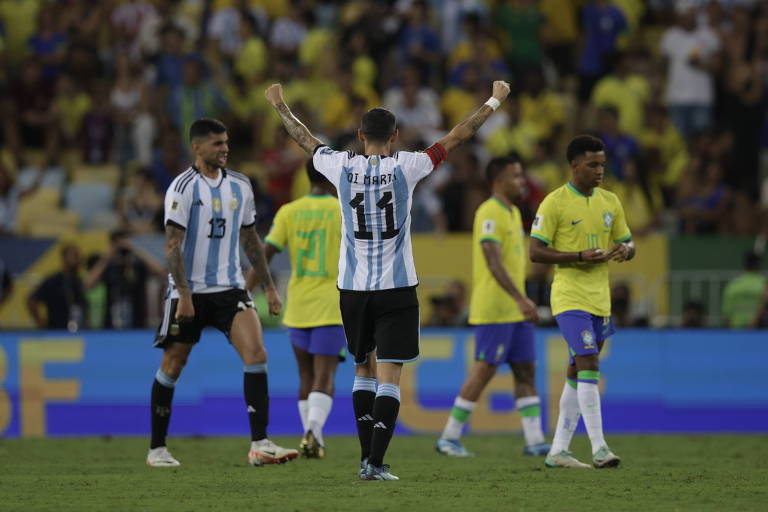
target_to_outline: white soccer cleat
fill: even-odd
[[[459,440],[439,439],[436,444],[435,449],[440,453],[447,456],[456,457],[472,457],[475,455],[465,449]]]
[[[400,478],[390,473],[390,466],[387,464],[377,467],[367,463],[366,473],[359,478],[364,481],[399,481]]]
[[[166,446],[153,449],[150,449],[146,460],[146,464],[152,467],[175,467],[180,466],[180,462],[171,455]]]
[[[581,462],[574,457],[571,452],[564,450],[556,454],[551,454],[546,457],[545,461],[545,465],[550,468],[575,468],[588,469],[592,466]]]
[[[264,439],[260,441],[251,443],[251,448],[248,454],[248,461],[251,466],[260,466],[270,464],[278,464],[290,461],[298,456],[298,451],[294,449],[283,448],[277,445],[269,439]]]
[[[619,466],[621,459],[610,450],[605,444],[593,456],[593,466],[598,469],[607,468],[615,468]]]

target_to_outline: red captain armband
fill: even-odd
[[[439,143],[435,143],[424,151],[430,158],[432,162],[433,166],[433,170],[436,170],[441,163],[446,160],[447,156],[447,152],[443,146]]]

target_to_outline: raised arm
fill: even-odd
[[[265,96],[269,102],[273,105],[280,117],[282,122],[290,136],[311,156],[317,146],[322,145],[321,141],[314,137],[306,126],[294,116],[285,102],[283,97],[281,84],[272,84],[265,92]]]
[[[243,249],[250,262],[255,273],[257,282],[259,282],[265,292],[269,306],[269,312],[273,315],[278,315],[282,307],[282,304],[271,277],[264,251],[263,244],[254,226],[241,228],[240,232]]]
[[[494,81],[493,86],[492,97],[472,115],[457,125],[444,137],[438,143],[448,152],[457,147],[466,141],[472,138],[478,130],[493,112],[497,109],[510,93],[510,87],[508,83],[503,81]]]

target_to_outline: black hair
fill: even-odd
[[[313,164],[313,159],[309,158],[306,163],[306,170],[308,178],[311,184],[316,185],[328,185],[331,183],[318,171],[317,171]]]
[[[396,129],[396,116],[391,112],[382,108],[374,108],[364,114],[361,121],[361,130],[366,137],[373,142],[387,142]]]
[[[566,158],[569,163],[573,161],[576,157],[583,155],[588,152],[596,152],[605,151],[605,146],[601,140],[591,135],[579,135],[572,140],[568,145],[566,153]]]
[[[114,242],[118,240],[127,238],[129,237],[129,233],[127,230],[119,228],[112,231],[109,236],[110,242]]]
[[[508,156],[500,157],[496,157],[489,161],[486,167],[486,180],[488,185],[492,185],[496,179],[504,170],[509,165],[518,163],[522,163],[522,162],[519,156],[516,152],[511,152]]]
[[[192,141],[196,138],[202,137],[206,137],[211,134],[220,134],[226,132],[226,127],[220,120],[206,118],[195,120],[190,127],[189,132],[190,141]]]
[[[761,257],[753,251],[748,251],[744,253],[744,268],[749,271],[754,271],[759,270],[761,262]]]

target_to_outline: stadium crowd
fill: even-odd
[[[635,236],[657,231],[672,234],[761,234],[768,207],[768,0],[403,0],[346,2],[301,0],[0,0],[2,148],[0,163],[0,235],[41,235],[85,228],[125,230],[129,234],[162,232],[163,193],[173,178],[191,164],[186,130],[195,118],[216,117],[228,124],[231,141],[230,166],[251,177],[260,215],[259,230],[265,234],[278,207],[309,190],[302,171],[305,155],[287,136],[263,95],[268,84],[281,81],[294,111],[334,148],[359,150],[355,124],[365,110],[381,105],[393,111],[399,120],[401,149],[426,148],[486,100],[493,79],[510,81],[514,94],[480,131],[473,142],[452,153],[446,164],[417,189],[413,214],[413,231],[470,231],[475,208],[488,196],[482,170],[489,158],[514,152],[526,161],[528,193],[519,205],[528,228],[541,198],[566,180],[564,145],[575,133],[593,133],[606,142],[610,174],[604,186],[619,195]]]

